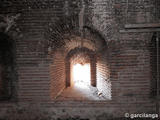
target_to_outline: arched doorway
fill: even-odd
[[[46,47],[48,51],[48,52],[51,56],[52,62],[50,66],[51,85],[50,90],[51,97],[54,101],[55,99],[60,100],[69,100],[73,99],[76,100],[80,100],[85,97],[86,93],[87,95],[86,101],[87,100],[102,100],[106,99],[111,96],[111,83],[109,80],[109,73],[106,73],[107,69],[109,70],[107,64],[105,63],[106,59],[102,59],[105,58],[100,53],[106,49],[107,45],[106,41],[103,37],[97,30],[92,27],[88,26],[83,26],[83,36],[81,33],[79,29],[79,25],[77,20],[78,20],[76,16],[73,17],[68,17],[63,20],[63,19],[58,21],[54,24],[51,23],[48,27],[46,31],[46,40],[47,38]],[[88,76],[90,76],[89,83],[88,81],[89,86],[88,91],[84,92],[82,92],[81,97],[74,94],[74,89],[69,89],[74,83],[74,69],[77,69],[76,66],[80,66],[78,67],[82,69],[79,71],[84,71],[84,69],[87,69]],[[102,92],[105,96],[108,96],[106,98],[102,96]],[[86,62],[81,62],[81,60],[83,60]],[[75,93],[80,94],[80,93],[77,92]],[[81,77],[80,75],[81,79],[84,79]],[[98,58],[100,57],[101,59]],[[83,75],[85,74],[84,72]]]
[[[66,87],[68,87],[72,85],[70,84],[75,82],[72,82],[78,80],[78,76],[80,77],[79,80],[84,81],[86,81],[83,79],[86,79],[87,82],[85,82],[91,85],[91,86],[96,87],[96,55],[93,51],[86,48],[76,48],[72,50],[68,53],[68,54],[66,58]],[[76,77],[75,75],[76,73]]]

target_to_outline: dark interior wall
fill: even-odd
[[[4,66],[0,65],[0,89],[1,93],[0,94],[2,94],[2,84],[3,86],[2,79],[2,75],[3,67]]]
[[[15,87],[17,87],[18,86],[13,83],[17,83],[16,78],[16,73],[15,69],[16,71],[15,65],[16,67],[15,59],[16,55],[15,57],[16,52],[15,54],[16,49],[15,51],[15,46],[14,46],[15,44],[13,40],[12,42],[12,40],[7,34],[0,32],[0,59],[1,73],[0,80],[1,78],[0,85],[1,83],[0,92],[0,97],[1,95],[0,99],[1,101],[6,100],[11,101],[11,98],[13,94],[15,97],[13,98],[16,98],[16,95]]]
[[[157,40],[159,39],[159,33],[154,33],[151,40],[149,48],[150,48],[150,57],[151,71],[152,76],[151,77],[151,96],[153,97],[157,97],[158,88],[158,84],[160,87],[160,83],[157,82],[158,76],[158,72],[159,66],[157,65],[158,63],[159,52],[157,52],[159,48],[157,47],[160,46],[160,44],[158,41],[159,44],[157,44]]]
[[[96,119],[102,119],[106,120],[106,117],[124,117],[124,113],[128,112],[135,113],[144,112],[148,113],[151,112],[155,113],[155,102],[150,96],[151,81],[150,76],[152,75],[150,71],[150,58],[149,51],[147,47],[153,33],[120,33],[119,30],[124,28],[126,21],[126,16],[128,16],[127,23],[147,23],[154,22],[154,17],[153,13],[155,4],[152,0],[134,0],[130,1],[129,12],[127,15],[126,11],[126,1],[122,0],[117,0],[113,1],[109,0],[92,0],[85,4],[89,6],[86,10],[86,23],[91,25],[102,34],[106,41],[108,46],[107,52],[107,61],[110,65],[110,77],[112,93],[112,100],[103,102],[73,102],[75,101],[67,102],[60,102],[54,103],[50,98],[51,77],[55,79],[54,76],[50,76],[50,71],[49,67],[54,62],[43,52],[49,50],[44,45],[49,43],[44,36],[45,29],[49,22],[54,22],[67,15],[79,13],[81,5],[77,7],[80,2],[74,1],[66,2],[62,0],[58,0],[49,1],[49,3],[40,1],[10,1],[9,0],[1,2],[0,13],[5,15],[11,13],[21,13],[21,15],[17,22],[18,27],[21,31],[21,38],[14,40],[16,41],[17,51],[18,81],[18,103],[0,103],[1,113],[0,118],[7,118],[12,119],[14,117],[21,120],[25,118],[28,119],[42,119],[40,118],[50,119],[50,117],[56,118],[61,117],[79,116],[85,118]],[[106,63],[105,58],[97,61],[102,68]],[[63,71],[63,66],[58,64],[59,70]],[[60,61],[58,63],[63,63],[60,56]],[[101,73],[105,75],[105,72],[103,73],[101,68]],[[135,10],[135,8],[140,8]]]

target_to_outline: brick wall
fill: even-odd
[[[23,2],[25,1],[20,2],[16,1],[13,5],[13,6],[18,6],[17,8],[21,7],[24,7],[19,9],[16,11],[21,13],[21,17],[19,18],[18,25],[17,25],[21,31],[21,37],[18,39],[16,39],[17,58],[18,78],[18,100],[21,101],[46,101],[51,100],[50,98],[54,96],[50,94],[51,88],[51,82],[52,84],[51,78],[53,81],[53,76],[50,76],[50,67],[53,63],[52,59],[47,57],[47,54],[43,53],[49,49],[45,49],[45,44],[47,44],[44,37],[44,33],[45,29],[48,24],[48,20],[54,23],[63,13],[63,7],[61,1],[55,1],[47,4],[53,6],[48,8],[42,8],[41,10],[40,4],[41,4],[42,5],[41,1],[39,5],[39,3],[29,1],[28,3]],[[14,9],[14,7],[10,8]]]
[[[112,82],[110,78],[110,73],[109,62],[108,64],[107,59],[108,59],[106,53],[105,53],[101,55],[101,58],[100,56],[98,60],[97,58],[96,70],[97,68],[97,78],[96,76],[97,82],[97,87],[100,92],[102,92],[102,93],[107,99],[111,99],[111,86],[112,88],[111,83]]]
[[[127,92],[128,96],[135,96],[137,100],[143,96],[145,98],[149,98],[150,90],[150,64],[150,56],[148,48],[147,50],[147,45],[146,40],[147,42],[149,39],[147,38],[145,39],[146,41],[142,41],[144,40],[145,36],[142,40],[142,36],[148,34],[137,34],[139,35],[134,34],[130,35],[126,34],[125,36],[123,33],[123,37],[122,37],[120,42],[113,43],[109,44],[111,45],[109,51],[109,62],[111,66],[111,77],[113,93],[114,94],[113,97],[115,96],[119,98],[116,99],[120,99],[118,96],[118,94],[124,94]],[[144,90],[143,93],[142,93],[138,91]],[[122,93],[120,92],[122,89]],[[128,84],[127,85],[127,86],[124,85]],[[122,86],[122,87],[119,86],[123,85]]]
[[[50,86],[51,96],[52,99],[56,98],[60,93],[61,92],[63,91],[66,86],[66,75],[65,71],[66,73],[65,66],[65,59],[63,55],[63,53],[59,52],[58,52],[54,54],[53,61],[51,62],[53,62],[50,67],[50,73],[51,79],[50,83],[51,82]]]
[[[0,102],[0,118],[5,119],[11,119],[13,118],[22,120],[23,119],[52,119],[52,118],[56,119],[65,117],[78,116],[82,118],[87,118],[92,120],[99,119],[103,119],[115,117],[124,117],[124,113],[128,112],[131,113],[155,113],[156,104],[155,99],[150,98],[151,78],[152,75],[150,69],[150,54],[147,47],[151,41],[152,33],[119,33],[119,30],[124,28],[124,24],[126,23],[147,23],[154,22],[155,16],[154,10],[155,3],[151,0],[135,0],[129,1],[129,9],[127,14],[126,11],[126,1],[122,0],[115,0],[114,2],[110,0],[99,0],[87,1],[86,6],[87,8],[85,14],[87,20],[86,23],[92,25],[104,38],[107,44],[107,48],[102,55],[108,56],[97,60],[97,75],[104,79],[109,78],[107,73],[109,69],[112,94],[112,100],[108,101],[57,101],[55,102],[50,99],[55,96],[55,92],[61,90],[64,84],[55,87],[51,84],[60,84],[59,77],[64,79],[64,67],[63,55],[58,53],[56,59],[49,59],[44,51],[47,51],[45,47],[47,41],[44,36],[45,29],[49,22],[55,22],[67,14],[69,15],[78,13],[80,10],[78,6],[79,1],[69,1],[68,3],[61,0],[54,0],[49,3],[45,4],[41,0],[35,3],[37,1],[10,1],[3,1],[0,8],[0,13],[4,14],[13,13],[21,13],[21,18],[16,22],[21,31],[21,35],[18,39],[14,39],[16,42],[16,47],[17,51],[16,56],[17,69],[18,74],[17,79],[18,81],[17,86],[18,102],[14,103],[8,102]],[[100,87],[104,87],[105,83],[101,83]],[[67,8],[63,7],[68,5]],[[53,91],[52,95],[50,91]],[[61,78],[62,82],[64,82]]]
[[[95,87],[97,86],[96,73],[97,75],[96,70],[96,62],[97,62],[96,58],[97,60],[96,55],[91,55],[90,59],[90,63],[91,75],[91,85]]]
[[[46,57],[44,58],[43,50],[43,46],[38,46],[42,49],[37,48],[38,44],[42,44],[38,41],[41,39],[41,34],[39,35],[38,36],[35,32],[37,31],[38,33],[38,29],[36,27],[36,31],[31,32],[27,32],[26,31],[27,35],[23,34],[24,35],[22,39],[18,39],[16,42],[16,47],[17,51],[16,56],[17,56],[16,61],[17,70],[18,74],[18,100],[21,101],[45,101],[50,99],[50,79],[49,68],[50,62],[48,58]],[[30,28],[26,29],[29,30],[30,30]],[[29,24],[28,27],[30,26]]]
[[[114,12],[116,16],[116,21],[121,24],[118,25],[123,28],[124,24],[131,23],[151,23],[156,22],[156,17],[155,17],[158,11],[156,7],[156,0],[155,1],[147,0],[134,0],[130,1],[130,0],[127,2],[128,1],[119,0],[115,0],[114,5],[115,10]]]

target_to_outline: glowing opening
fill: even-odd
[[[91,78],[90,71],[90,64],[74,64],[73,67],[73,71],[71,72],[73,72],[72,76],[73,74],[72,79],[72,85],[73,85],[80,88],[84,88],[88,86],[89,84],[90,86],[90,78],[91,80],[90,76]]]

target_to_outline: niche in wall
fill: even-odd
[[[46,43],[46,47],[48,51],[49,55],[53,56],[52,61],[50,65],[50,72],[51,80],[50,89],[51,93],[50,93],[52,100],[111,100],[111,84],[109,68],[105,63],[107,59],[102,58],[104,55],[99,56],[99,57],[103,59],[96,59],[98,58],[98,54],[104,50],[107,46],[106,41],[103,37],[97,30],[90,26],[83,26],[83,35],[79,28],[79,20],[77,16],[71,16],[58,21],[55,23],[49,25],[46,30],[45,35],[47,41]],[[76,84],[81,87],[76,87],[75,83]],[[80,86],[80,84],[83,85],[84,86]]]
[[[3,33],[0,33],[0,99],[1,101],[14,99],[16,97],[15,92],[15,87],[14,85],[16,80],[15,63],[15,48],[13,40],[7,35]]]
[[[158,46],[157,44],[157,39],[160,39],[158,35],[160,33],[154,33],[152,37],[152,39],[150,45],[150,57],[151,71],[151,93],[152,97],[158,96],[157,95],[158,90],[157,92],[158,89],[156,88],[159,86],[160,89],[160,83],[159,81],[159,85],[156,83],[158,83],[157,80],[158,75],[156,74],[158,74],[157,69],[159,66],[160,68],[160,64],[158,67],[157,62],[158,64],[157,59],[158,61],[157,57],[160,56],[159,54],[158,56],[157,51],[158,50],[157,47],[160,46],[160,41]],[[160,90],[159,88],[159,92],[160,94]],[[160,52],[158,53],[160,54]]]

